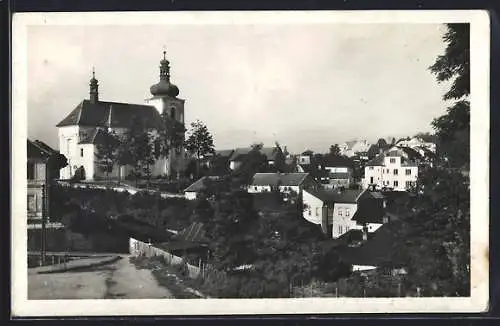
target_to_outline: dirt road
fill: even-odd
[[[166,288],[158,284],[156,280],[150,271],[146,269],[137,269],[134,265],[129,262],[128,256],[124,256],[123,258],[113,263],[102,266],[90,268],[88,270],[70,271],[62,273],[42,274],[32,274],[28,275],[28,299],[44,299],[48,300],[53,299],[110,299],[114,298],[121,299],[152,299],[173,298],[171,292]]]

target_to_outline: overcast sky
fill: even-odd
[[[444,113],[446,105],[441,98],[446,85],[438,85],[428,68],[445,49],[441,38],[445,26],[428,24],[330,24],[256,25],[98,26],[32,26],[28,28],[28,135],[58,148],[56,125],[83,99],[88,97],[88,85],[93,65],[100,85],[100,99],[141,104],[149,95],[149,87],[158,81],[159,65],[164,45],[171,65],[171,79],[180,89],[179,97],[186,99],[186,123],[201,119],[213,134],[217,149],[226,149],[261,141],[270,146],[276,140],[295,153],[308,149],[325,153],[330,145],[353,139],[366,139],[374,143],[380,137],[412,135],[420,131],[429,131],[432,119]]]

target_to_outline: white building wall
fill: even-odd
[[[331,222],[332,224],[332,238],[338,238],[338,237],[352,229],[356,229],[356,222],[352,220],[352,218],[357,209],[357,204],[349,203],[335,203],[334,205],[333,218]]]
[[[325,171],[326,170],[330,173],[347,173],[349,172],[349,168],[347,167],[325,167]]]
[[[75,166],[78,167],[80,166],[82,162],[77,154],[79,154],[77,148],[78,148],[79,134],[79,126],[68,126],[64,127],[58,127],[59,147],[60,153],[66,157],[68,161],[68,165],[64,168],[60,170],[60,179],[67,179],[71,178],[74,174],[75,170]]]
[[[197,193],[195,192],[185,192],[185,198],[188,200],[195,200],[197,197]]]
[[[303,213],[304,219],[311,223],[320,225],[322,223],[323,205],[323,201],[306,191],[303,191],[303,203],[306,208]]]
[[[367,189],[370,184],[374,184],[381,185],[382,181],[382,172],[383,166],[366,166],[365,169],[365,176],[363,180],[363,188]]]

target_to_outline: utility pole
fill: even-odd
[[[46,190],[46,183],[42,184],[42,208],[41,239],[41,260],[42,266],[45,265],[45,259],[46,251],[45,253],[46,245],[46,195],[47,191]]]

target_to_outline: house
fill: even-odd
[[[256,193],[276,191],[276,190],[282,193],[295,193],[300,195],[303,189],[306,189],[312,187],[317,187],[316,183],[309,173],[276,173],[256,173],[253,177],[251,184],[247,188],[248,193]]]
[[[429,151],[433,153],[436,153],[436,144],[432,142],[427,142],[422,139],[423,138],[417,137],[412,137],[414,138],[409,138],[401,139],[395,144],[402,147],[406,147],[414,149],[421,147],[425,148]]]
[[[314,224],[320,225],[325,234],[330,234],[335,239],[352,229],[359,228],[356,222],[352,220],[354,215],[357,210],[357,205],[359,198],[363,195],[366,190],[347,190],[339,191],[320,189],[308,189],[303,191],[303,202],[305,208],[303,214],[304,219]]]
[[[323,161],[322,165],[327,174],[328,182],[325,187],[333,189],[336,188],[349,188],[350,185],[353,184],[353,162],[349,160],[344,157],[326,157]]]
[[[222,178],[218,176],[204,176],[189,186],[184,190],[184,197],[189,200],[194,200],[198,198],[200,193],[203,191],[207,190],[207,187],[209,187],[211,182],[219,182],[223,179]]]
[[[344,246],[338,248],[338,252],[343,262],[351,265],[353,272],[363,272],[381,268],[390,270],[392,274],[405,274],[404,266],[395,256],[393,245],[394,241],[394,235],[397,231],[399,227],[398,222],[390,222],[381,227],[367,238],[362,241],[360,245],[354,246]]]
[[[421,156],[415,150],[405,147],[393,146],[388,150],[378,155],[373,159],[366,163],[365,168],[365,175],[363,181],[363,187],[367,188],[371,186],[378,189],[387,188],[399,191],[404,191],[414,186],[418,177],[418,165],[421,161]]]
[[[37,222],[41,221],[44,215],[46,218],[46,222],[48,222],[49,218],[48,206],[50,193],[50,182],[52,178],[50,174],[49,161],[56,153],[56,151],[51,149],[45,148],[45,146],[41,146],[37,143],[28,139],[27,142],[27,217],[28,221]]]
[[[85,179],[90,180],[104,176],[103,168],[96,156],[98,149],[98,145],[103,139],[104,130],[112,130],[119,135],[123,134],[132,127],[135,119],[140,119],[147,130],[153,135],[158,134],[164,127],[162,120],[162,114],[182,125],[184,124],[184,99],[178,98],[179,88],[170,82],[170,67],[164,51],[164,57],[160,62],[160,81],[150,87],[152,97],[145,100],[146,104],[138,104],[104,101],[99,98],[98,82],[93,71],[90,83],[90,97],[81,101],[68,115],[57,124],[59,140],[59,148],[62,154],[68,158],[68,166],[61,170],[61,179],[70,179],[79,168],[84,170]],[[170,150],[168,155],[160,157],[152,168],[152,176],[164,175],[177,177],[185,167],[185,149],[181,146]],[[114,177],[127,176],[132,168],[128,166],[115,166],[109,176]]]
[[[285,160],[285,156],[280,147],[276,146],[274,147],[263,147],[259,148],[259,152],[266,157],[266,160],[269,165],[280,166],[284,164]],[[236,148],[233,152],[229,160],[230,164],[230,169],[233,170],[238,169],[243,163],[248,155],[253,149],[252,147],[248,147],[244,148]]]
[[[370,144],[365,140],[354,140],[346,142],[340,145],[339,144],[340,154],[344,156],[351,157],[355,155],[360,152],[365,152],[369,150]]]

